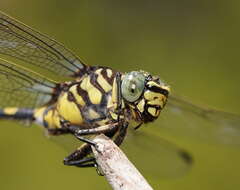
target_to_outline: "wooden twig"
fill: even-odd
[[[98,135],[100,136],[95,137],[93,141],[95,142],[97,146],[92,146],[92,149],[97,162],[102,174],[103,174],[109,183],[112,187],[113,190],[153,190],[144,178],[131,162],[129,161],[125,155],[120,149],[119,147],[115,145],[113,141],[103,135]]]

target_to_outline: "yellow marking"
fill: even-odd
[[[108,69],[106,70],[107,74],[107,77],[110,78],[111,78],[112,74],[112,70]]]
[[[125,103],[123,99],[122,100],[122,104],[121,102],[122,108],[122,109],[125,108]]]
[[[77,89],[77,85],[72,86],[69,90],[70,91],[70,93],[71,91],[74,96],[76,100],[76,101],[79,105],[84,106],[85,104],[85,102],[79,94],[78,95]]]
[[[112,87],[104,78],[101,73],[102,69],[99,69],[94,73],[98,74],[97,82],[99,83],[104,90],[105,92],[109,92],[112,88]],[[109,70],[108,68],[107,70]]]
[[[94,72],[98,75],[101,75],[102,68],[98,69]]]
[[[67,93],[65,93],[61,96],[60,97],[58,101],[57,108],[59,115],[70,122],[74,124],[79,124],[83,123],[83,119],[80,111],[76,104],[74,102],[70,102],[67,98]]]
[[[148,104],[153,105],[159,105],[162,109],[163,107],[163,106],[165,103],[167,99],[166,96],[163,95],[163,94],[150,91],[146,91],[144,94],[145,99],[148,100]]]
[[[100,104],[102,98],[102,94],[101,93],[98,89],[93,86],[92,86],[91,90],[88,91],[88,93],[90,100],[93,104]]]
[[[113,108],[114,104],[113,106],[112,98],[108,98],[107,107],[108,109]]]
[[[52,110],[49,110],[44,116],[44,118],[43,118],[46,123],[47,121],[48,127],[53,128],[54,124],[53,119],[52,121],[52,117],[53,113]]]
[[[143,98],[137,105],[138,110],[142,113],[144,111],[145,101]]]
[[[47,107],[41,107],[43,108],[38,108],[34,110],[34,117],[37,118],[41,118],[42,117],[44,112],[46,108]]]
[[[111,117],[115,120],[117,120],[118,116],[116,113],[112,112],[110,112]]]
[[[162,109],[165,104],[167,100],[167,98],[163,95],[158,97],[157,97],[153,100],[149,101],[148,104],[153,105],[157,105],[161,106]]]
[[[47,122],[49,128],[59,128],[61,127],[60,122],[60,118],[58,113],[57,110],[53,109],[49,110],[46,114],[45,116],[44,114],[44,121]]]
[[[163,107],[164,102],[160,99],[158,98],[157,98],[157,99],[150,101],[148,101],[148,104],[151,105],[159,105],[162,109]]]
[[[166,100],[166,98],[163,94],[154,92],[147,90],[144,94],[144,98],[148,100],[153,100],[157,98],[161,99],[165,98]]]
[[[60,117],[57,111],[57,110],[54,109],[52,112],[53,112],[52,119],[55,127],[61,128],[60,119]]]
[[[10,107],[8,108],[4,108],[3,110],[4,114],[11,115],[12,115],[16,114],[19,109],[19,108]]]
[[[163,87],[159,84],[153,81],[150,81],[146,84],[149,85],[151,87],[155,86],[159,88]]]
[[[118,108],[117,107],[117,103],[118,99],[117,95],[118,96],[117,90],[118,88],[116,78],[115,76],[113,83],[112,92],[112,102],[114,106],[114,109]]]
[[[159,88],[166,89],[164,90],[170,91],[170,87],[166,85],[161,85],[153,81],[149,81],[147,84],[151,87],[155,86]]]
[[[134,110],[135,109],[135,105],[129,104],[128,105],[129,107]]]
[[[102,68],[98,69],[95,71],[96,74],[100,74],[102,70]]]
[[[97,80],[98,82],[104,90],[105,92],[109,92],[112,88],[112,86],[105,80],[101,74],[99,74]]]
[[[84,78],[80,86],[82,89],[88,92],[89,100],[90,98],[91,103],[96,104],[100,104],[102,97],[102,93],[96,88],[92,85],[90,81],[90,77],[89,76],[85,78]]]
[[[100,117],[100,116],[95,110],[91,109],[90,108],[88,112],[91,119],[96,119]]]
[[[156,117],[157,116],[156,113],[156,108],[150,107],[149,106],[148,111],[152,116]]]

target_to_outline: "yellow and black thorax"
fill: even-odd
[[[152,76],[146,72],[141,71],[139,72],[135,71],[123,74],[106,67],[91,67],[86,74],[80,77],[76,77],[73,81],[62,83],[57,86],[55,102],[43,108],[37,109],[36,108],[35,115],[37,121],[41,121],[44,126],[50,128],[62,128],[61,122],[65,122],[85,128],[92,128],[116,122],[120,119],[124,120],[126,122],[133,120],[139,123],[143,123],[152,121],[158,117],[167,100],[169,91],[169,87],[162,83],[159,78]]]
[[[61,127],[61,123],[62,121],[88,128],[89,127],[96,127],[105,124],[109,123],[114,116],[114,96],[113,89],[116,84],[116,72],[109,68],[105,67],[91,67],[86,74],[80,77],[76,76],[75,80],[68,82],[62,83],[57,86],[55,90],[56,97],[54,102],[40,109],[36,109],[35,114],[36,120],[42,121],[45,126],[50,128]]]

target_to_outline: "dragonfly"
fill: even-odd
[[[90,66],[84,63],[71,51],[58,42],[20,22],[0,11],[0,53],[2,57],[0,61],[0,120],[10,120],[33,124],[32,126],[39,125],[48,135],[73,152],[64,159],[63,163],[68,166],[85,167],[94,167],[96,164],[89,144],[85,142],[80,145],[79,139],[83,141],[99,134],[104,134],[113,140],[119,147],[122,143],[127,153],[132,159],[142,160],[138,165],[144,171],[150,171],[151,175],[158,176],[176,176],[181,175],[187,171],[193,162],[191,155],[183,149],[161,137],[160,133],[144,127],[139,128],[144,124],[154,122],[160,115],[169,114],[173,120],[178,120],[183,124],[177,124],[167,120],[162,127],[174,133],[180,133],[194,138],[200,136],[207,140],[225,144],[240,145],[239,135],[240,117],[234,114],[198,106],[182,98],[172,95],[169,86],[158,77],[144,71],[120,72],[108,67],[100,66]],[[147,162],[158,163],[159,167],[150,168]],[[67,138],[78,143],[78,147],[74,148]],[[195,122],[190,122],[191,118]]]

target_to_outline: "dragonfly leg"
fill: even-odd
[[[87,138],[77,135],[75,135],[77,139],[79,139],[81,141],[93,146],[96,146],[96,143],[93,141]]]
[[[114,143],[119,146],[121,145],[127,133],[128,123],[124,123],[122,127],[119,130],[114,140]],[[96,146],[96,143],[95,142],[91,140],[78,135],[79,134],[75,135],[77,139],[78,138],[81,141],[86,143],[87,144],[94,146]],[[113,129],[109,130],[110,131]],[[103,127],[105,127],[104,125]]]
[[[66,134],[70,133],[74,133],[76,137],[80,140],[84,142],[86,141],[86,139],[79,136],[94,134],[99,134],[104,133],[104,134],[113,130],[116,128],[118,128],[118,123],[112,123],[114,124],[109,124],[102,126],[94,128],[86,129],[80,129],[80,126],[76,126],[72,125],[66,126],[66,124],[62,125],[62,128],[47,128],[47,131],[49,135],[54,135],[52,136]],[[85,143],[91,143],[89,141]]]
[[[91,152],[92,151],[89,143],[84,143],[80,148],[64,159],[64,165],[80,167],[85,167],[83,168],[90,167],[95,167],[99,175],[103,175],[98,167],[98,166],[94,157],[87,157]],[[91,140],[90,143],[92,143]],[[87,141],[89,141],[88,139]]]
[[[68,129],[76,135],[74,136],[80,136],[94,134],[99,134],[104,133],[104,134],[113,130],[116,128],[118,128],[119,124],[117,121],[116,123],[106,124],[108,125],[101,126],[94,128],[84,129],[80,129],[80,127],[78,126],[74,126],[72,125],[68,126]]]
[[[121,145],[123,141],[126,136],[127,133],[128,123],[123,123],[115,137],[114,142],[117,146],[120,146]]]
[[[96,162],[94,157],[88,157],[78,160],[71,160],[67,162],[64,162],[64,164],[69,166],[84,167],[96,167]]]
[[[84,143],[81,147],[76,150],[64,159],[64,161],[63,161],[65,165],[81,167],[96,167],[97,166],[95,160],[95,158],[91,157],[87,157],[88,155],[92,153],[91,146],[92,145],[88,143]],[[118,128],[115,128],[105,133],[106,136],[110,138],[112,138],[116,133]],[[87,166],[86,165],[85,158],[89,158],[93,158],[92,163],[88,163],[90,162],[90,159],[88,161]],[[113,141],[117,144],[115,141],[115,140]],[[86,140],[89,141],[89,139]],[[83,163],[84,161],[84,165]]]
[[[68,156],[65,158],[64,159],[64,165],[68,165],[72,166],[78,163],[75,162],[82,160],[83,158],[87,158],[87,156],[91,153],[91,149],[90,144],[84,143],[83,145]]]
[[[68,162],[64,162],[65,165],[80,167],[96,167],[97,173],[102,176],[103,174],[100,168],[98,168],[98,165],[94,157],[86,157],[81,159],[75,160],[69,160]],[[119,146],[120,145],[121,145],[125,137],[127,132],[128,125],[126,122],[120,129],[114,140],[114,143]],[[86,139],[83,140],[87,143],[86,145],[93,145],[91,144],[95,142],[89,141],[90,140],[85,141]],[[77,138],[81,140],[82,140],[78,136]],[[90,149],[90,146],[89,147]]]

